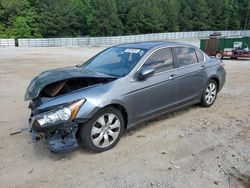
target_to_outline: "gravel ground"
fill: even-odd
[[[227,80],[225,87],[218,96],[217,100],[211,108],[202,108],[198,106],[193,106],[171,113],[149,122],[140,125],[124,134],[118,145],[110,151],[99,154],[90,153],[83,148],[68,155],[62,156],[50,154],[43,142],[32,143],[30,133],[23,133],[11,136],[11,133],[28,126],[29,111],[27,107],[28,103],[23,101],[25,91],[31,79],[40,72],[49,69],[74,65],[83,62],[88,58],[98,52],[105,47],[93,47],[91,48],[0,48],[0,124],[1,128],[0,135],[0,184],[6,187],[106,187],[169,187],[192,188],[209,187],[232,188],[237,187],[250,188],[250,84],[249,80],[250,74],[250,60],[240,60],[236,61],[226,60]]]

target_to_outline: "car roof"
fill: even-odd
[[[176,46],[182,46],[186,47],[187,46],[194,47],[194,46],[184,43],[179,42],[175,42],[159,41],[151,41],[149,42],[142,42],[128,43],[116,45],[116,47],[132,48],[149,49],[155,48],[158,47],[167,46],[165,47]]]

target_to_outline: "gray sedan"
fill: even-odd
[[[178,109],[182,107],[199,103],[202,107],[209,107],[215,102],[217,94],[222,88],[225,82],[226,73],[224,69],[224,65],[222,61],[218,59],[212,59],[200,50],[193,46],[181,43],[163,42],[146,42],[140,43],[123,44],[111,47],[103,51],[81,65],[43,72],[32,80],[25,94],[25,100],[30,100],[29,108],[31,109],[31,116],[29,120],[33,139],[38,140],[43,137],[46,139],[48,146],[53,153],[62,153],[71,151],[78,148],[80,142],[86,148],[96,152],[102,152],[113,148],[118,142],[124,130],[132,127],[137,124],[148,120],[165,113]]]

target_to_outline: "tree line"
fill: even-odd
[[[97,36],[126,35],[130,34],[187,31],[220,30],[250,29],[250,0],[0,0],[0,38],[4,38],[13,37],[18,38],[41,37],[62,37]]]

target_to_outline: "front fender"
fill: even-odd
[[[87,100],[85,104],[81,107],[76,117],[76,118],[83,119],[89,119],[93,117],[98,111],[108,106],[113,105],[117,105],[121,106],[126,110],[128,117],[128,122],[130,122],[131,118],[131,114],[128,112],[132,111],[128,109],[129,107],[123,101],[118,99],[113,99],[115,100],[108,100],[104,102],[97,104],[96,102],[98,101],[91,100]]]

